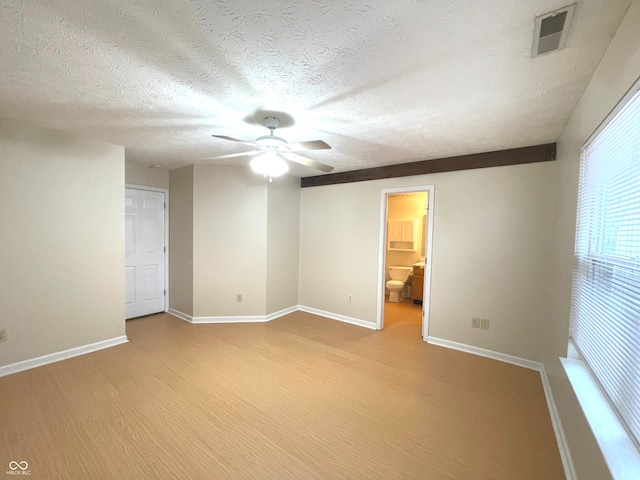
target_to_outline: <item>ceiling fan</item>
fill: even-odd
[[[250,164],[253,170],[269,178],[280,176],[288,171],[288,164],[282,159],[326,172],[332,171],[334,167],[318,162],[293,152],[308,150],[320,150],[332,148],[322,140],[288,143],[284,138],[274,135],[274,130],[279,126],[280,122],[278,118],[273,116],[269,116],[264,119],[265,126],[270,130],[270,134],[258,137],[254,142],[248,142],[224,135],[212,135],[213,137],[255,147],[255,150],[206,158],[202,160],[222,159],[247,156],[254,157]]]

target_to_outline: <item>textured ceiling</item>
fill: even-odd
[[[270,1],[205,0],[1,0],[0,13],[0,116],[64,130],[126,147],[126,161],[141,164],[161,163],[170,168],[201,162],[200,158],[241,151],[246,147],[210,137],[212,133],[250,140],[269,132],[257,122],[268,111],[279,111],[286,127],[276,132],[291,142],[323,138],[334,149],[307,153],[310,158],[335,166],[336,172],[556,141],[628,7],[630,0],[579,0],[564,51],[530,59],[534,17],[566,5],[565,0],[342,0]],[[297,167],[291,172],[301,177],[320,173],[305,167]],[[242,159],[226,159],[223,164],[242,164]]]

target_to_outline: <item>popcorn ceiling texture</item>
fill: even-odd
[[[254,1],[222,0],[2,0],[0,10],[0,116],[63,130],[126,147],[126,161],[141,164],[162,163],[172,168],[200,162],[201,158],[241,151],[246,147],[210,137],[214,133],[251,141],[269,131],[255,122],[268,111],[286,112],[279,134],[291,142],[323,138],[334,150],[309,152],[308,157],[337,167],[336,172],[557,141],[631,0],[579,0],[565,50],[531,60],[530,55],[534,16],[565,6],[567,0],[486,0],[482,1],[358,0]],[[305,167],[294,167],[292,173],[301,177],[320,173]],[[242,159],[228,159],[218,164],[244,164]]]

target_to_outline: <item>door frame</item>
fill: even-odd
[[[378,268],[378,286],[376,330],[382,330],[384,325],[385,274],[387,225],[387,202],[389,194],[419,192],[427,192],[427,233],[425,241],[425,264],[422,315],[422,333],[423,341],[427,342],[429,327],[431,296],[432,257],[434,225],[435,185],[426,185],[399,187],[382,189],[381,194],[379,241]]]
[[[164,312],[168,312],[169,306],[169,297],[170,293],[169,286],[169,207],[169,190],[166,188],[162,188],[126,183],[125,188],[163,193],[164,199],[164,245],[165,249],[164,256],[164,278],[166,294],[164,297]]]

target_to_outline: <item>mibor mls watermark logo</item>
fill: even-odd
[[[6,475],[31,475],[29,468],[28,462],[24,461],[10,461],[8,467],[10,468],[6,471]]]

